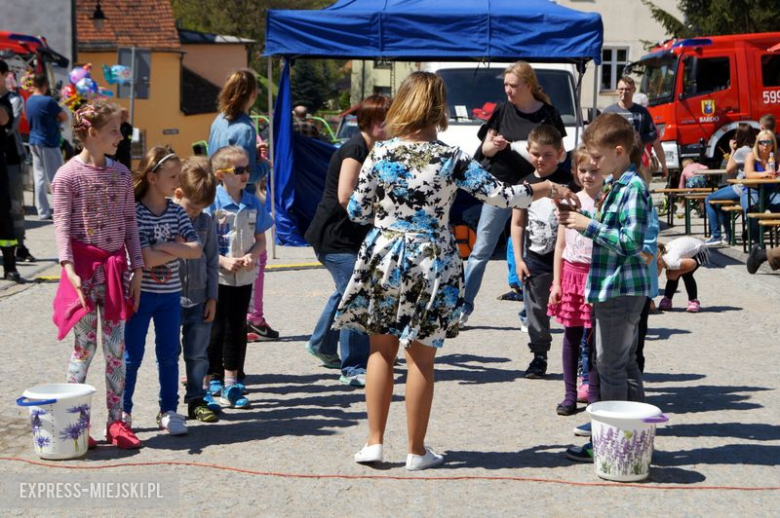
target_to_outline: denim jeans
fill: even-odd
[[[708,195],[705,200],[705,207],[709,222],[711,237],[717,239],[721,239],[721,226],[725,231],[726,236],[730,236],[730,217],[717,206],[709,204],[710,200],[732,200],[737,201],[741,197],[735,192],[734,187],[730,185],[714,192]]]
[[[335,283],[335,290],[328,300],[310,338],[310,343],[313,350],[322,354],[335,355],[338,343],[340,345],[341,371],[346,376],[353,376],[357,374],[366,372],[367,362],[370,350],[368,336],[357,332],[344,329],[338,330],[332,329],[334,318],[343,293],[351,278],[358,254],[342,253],[331,253],[329,254],[318,254],[318,259],[330,273]]]
[[[123,410],[129,414],[133,411],[133,396],[139,368],[143,359],[146,339],[150,321],[154,320],[156,354],[160,389],[159,394],[160,411],[164,413],[171,410],[176,410],[178,402],[178,359],[180,351],[179,332],[181,317],[180,292],[162,294],[142,291],[140,301],[139,309],[127,322],[125,328],[125,343],[126,379],[123,400]]]
[[[512,209],[495,207],[487,203],[483,205],[477,231],[476,241],[469,257],[465,273],[464,313],[469,314],[473,312],[475,299],[481,285],[485,270],[499,240],[503,234],[504,228],[512,213]]]
[[[593,303],[595,358],[600,385],[601,401],[629,401],[644,402],[644,393],[642,375],[637,363],[638,327],[642,311],[647,300],[646,296],[619,296],[603,302]]]
[[[205,397],[206,392],[203,386],[203,381],[208,372],[209,366],[207,351],[210,338],[212,323],[204,321],[205,303],[200,303],[188,308],[182,308],[182,346],[187,378],[185,402]]]
[[[743,214],[744,220],[749,222],[750,235],[754,243],[758,241],[759,230],[758,219],[754,218],[748,218],[746,213],[751,212],[751,206],[753,212],[758,212],[759,208],[759,189],[750,189],[751,196],[749,205],[747,197],[748,190],[743,188],[743,191],[740,197],[740,204],[743,210]],[[764,192],[764,209],[776,212],[780,212],[780,192],[773,191],[768,185]]]

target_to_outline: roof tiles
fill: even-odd
[[[169,0],[103,0],[100,6],[106,17],[104,28],[100,30],[95,29],[91,18],[98,0],[76,0],[76,16],[78,40],[78,50],[83,52],[96,51],[110,51],[120,47],[138,47],[161,51],[181,51],[181,45],[172,8]]]

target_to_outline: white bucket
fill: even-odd
[[[599,477],[609,480],[625,482],[642,480],[648,477],[651,463],[656,424],[668,421],[668,417],[657,407],[643,403],[624,401],[605,401],[589,404],[586,410],[591,418],[592,429],[593,459],[596,473]]]
[[[17,405],[28,407],[30,414],[34,450],[39,457],[46,459],[70,459],[82,456],[87,452],[90,423],[91,401],[95,388],[85,384],[48,384],[34,387],[24,391],[22,397],[17,399]]]

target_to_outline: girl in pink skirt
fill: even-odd
[[[556,321],[564,326],[564,333],[562,355],[565,395],[564,399],[556,408],[557,415],[573,415],[577,409],[577,371],[581,342],[591,349],[591,306],[585,302],[585,289],[591,264],[592,250],[592,240],[584,237],[575,230],[566,229],[558,232],[554,263],[554,277],[549,298],[548,315],[555,317]],[[580,210],[594,213],[596,203],[601,194],[603,186],[603,179],[591,164],[590,157],[582,147],[574,153],[572,162],[575,182],[583,188],[577,195],[582,206]],[[591,382],[591,389],[588,395],[589,402],[596,401],[598,397]],[[590,365],[583,365],[583,371],[595,375]]]

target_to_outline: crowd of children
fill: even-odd
[[[247,337],[247,316],[259,256],[265,252],[265,233],[274,223],[259,199],[246,191],[249,157],[243,148],[229,145],[215,151],[212,158],[192,157],[182,160],[168,147],[154,147],[147,152],[134,175],[124,165],[111,159],[121,138],[119,107],[100,101],[82,106],[73,116],[73,132],[84,149],[59,170],[53,183],[55,234],[63,273],[54,303],[54,317],[60,340],[72,329],[75,343],[68,370],[68,382],[84,383],[97,347],[97,327],[100,322],[106,367],[107,441],[125,450],[141,446],[132,429],[133,398],[150,322],[154,322],[155,350],[159,387],[158,427],[173,436],[187,433],[184,415],[179,414],[179,357],[183,347],[186,369],[185,401],[189,418],[205,422],[216,422],[221,407],[244,408],[250,406],[238,377],[243,372]]]

